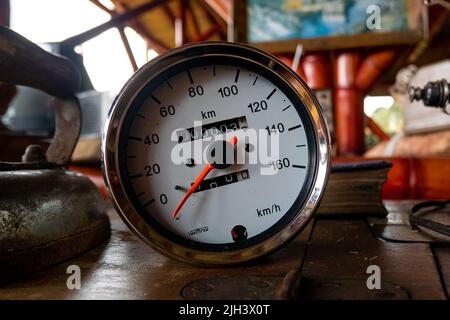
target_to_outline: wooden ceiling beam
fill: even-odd
[[[156,38],[156,36],[144,26],[142,24],[138,19],[132,19],[129,24],[129,25],[145,39],[153,49],[159,53],[169,50],[171,48],[167,44],[160,40]],[[125,12],[130,11],[130,8],[126,4],[122,3],[118,4],[117,9],[121,11],[116,12],[119,14]],[[166,4],[162,4],[161,7],[167,6]]]
[[[195,39],[199,38],[201,34],[201,31],[199,23],[197,18],[195,15],[193,7],[191,3],[191,0],[187,0],[186,3],[186,5],[187,13],[192,23],[193,28],[195,33],[192,38]]]
[[[212,25],[219,24],[221,27],[219,31],[218,31],[222,39],[224,40],[226,39],[226,35],[225,31],[228,27],[228,23],[217,14],[209,5],[205,0],[201,0],[200,2],[205,10],[205,12],[209,20]]]
[[[167,5],[163,5],[162,8],[166,16],[170,21],[173,24],[175,24],[176,17],[173,13],[169,6]]]
[[[231,22],[230,7],[230,1],[216,0],[202,0],[215,14],[216,15],[223,21],[225,25],[227,25]]]
[[[214,25],[208,30],[204,33],[199,35],[195,40],[195,42],[199,42],[208,40],[209,38],[221,30],[221,26],[217,23]]]
[[[89,40],[110,29],[111,28],[121,26],[125,24],[130,20],[135,18],[161,5],[166,3],[172,0],[153,0],[155,1],[148,2],[135,8],[111,18],[110,20],[86,31],[74,36],[67,39],[63,41],[64,44],[74,46],[78,45]]]

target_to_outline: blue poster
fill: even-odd
[[[311,38],[342,35],[350,35],[373,32],[408,31],[408,25],[407,0],[278,0],[247,0],[248,20],[248,39],[250,43],[290,39]],[[374,14],[379,16],[379,28],[368,28],[367,21]]]

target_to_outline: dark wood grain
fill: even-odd
[[[446,299],[444,287],[448,289],[450,281],[450,251],[447,247],[433,254],[428,243],[398,243],[378,239],[371,230],[369,222],[364,219],[343,220],[339,219],[319,220],[307,227],[296,240],[271,256],[244,266],[212,269],[196,267],[175,261],[157,253],[143,243],[128,230],[115,213],[111,211],[112,236],[109,242],[76,258],[12,284],[0,288],[0,299],[219,299],[253,299],[270,298],[281,284],[285,275],[291,270],[300,270],[302,278],[300,285],[301,299]],[[386,207],[392,212],[384,219],[371,219],[371,223],[383,220],[392,224],[404,222],[404,213],[413,202],[387,202]],[[367,276],[366,267],[372,264],[379,265],[381,269],[382,291],[368,291],[366,285]],[[82,286],[80,290],[68,290],[66,286],[67,277],[66,268],[73,264],[79,265],[82,272]]]
[[[357,283],[368,292],[366,285],[366,281],[369,276],[366,272],[368,266],[374,264],[379,266],[381,270],[381,280],[404,289],[411,299],[445,299],[438,271],[429,245],[421,243],[396,243],[383,241],[374,237],[366,221],[357,219],[353,220],[317,220],[301,273],[303,277],[311,279],[323,279],[352,281]],[[340,298],[333,295],[333,288],[330,288],[329,296]],[[377,298],[389,299],[389,296],[381,296]],[[364,296],[354,297],[364,299]]]
[[[202,268],[178,262],[161,255],[146,245],[130,232],[114,211],[110,209],[110,215],[112,234],[109,243],[90,251],[83,255],[13,284],[0,288],[0,300],[5,299],[182,299],[182,292],[185,287],[192,286],[199,282],[204,283],[212,282],[216,284],[218,278],[224,285],[237,284],[239,279],[253,277],[257,279],[256,286],[260,283],[261,277],[265,277],[264,283],[275,290],[277,285],[288,271],[299,267],[306,245],[307,239],[311,231],[311,225],[295,240],[283,249],[268,257],[244,266],[229,268]],[[224,299],[265,298],[274,293],[266,290],[250,294],[251,290],[241,286],[239,290],[220,291],[217,295]],[[81,268],[82,276],[81,290],[67,290],[66,284],[67,278],[66,270],[68,266],[76,264]],[[186,290],[184,296],[194,298],[192,291]],[[210,292],[208,298],[214,295]]]
[[[435,249],[435,256],[437,260],[437,264],[440,271],[445,291],[446,291],[447,299],[449,299],[450,295],[450,247],[441,247]]]

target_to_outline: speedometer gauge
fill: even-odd
[[[186,46],[171,51],[153,60],[138,70],[126,84],[112,106],[104,131],[102,147],[104,176],[112,201],[125,223],[150,246],[162,253],[186,262],[205,265],[224,265],[240,263],[265,255],[279,248],[297,235],[311,218],[323,192],[329,169],[329,146],[328,133],[319,105],[311,92],[299,77],[274,57],[263,52],[243,45],[211,42]]]

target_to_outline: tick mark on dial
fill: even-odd
[[[169,88],[172,89],[173,89],[173,88],[169,81],[167,80],[166,82]]]
[[[296,147],[305,147],[307,145],[304,144],[300,144],[302,145],[296,145]]]
[[[129,179],[133,179],[138,178],[143,176],[143,174],[135,174],[137,175],[129,176]]]
[[[283,109],[281,110],[284,111],[291,107],[291,105],[289,105]]]
[[[234,82],[237,83],[239,78],[240,70],[241,69],[237,69],[236,72],[235,78]]]
[[[138,141],[142,141],[142,138],[132,136],[128,136],[128,139]]]
[[[194,82],[192,76],[189,69],[188,71],[187,69],[187,73],[189,78],[190,83],[193,84]]]
[[[297,165],[293,164],[292,167],[297,168],[305,169],[306,167],[307,166]]]
[[[272,96],[277,90],[276,88],[274,89],[273,89],[267,97],[266,99],[269,100]]]
[[[216,76],[216,68],[214,64],[213,69],[213,76]]]
[[[235,242],[239,242],[247,239],[248,235],[246,227],[241,225],[237,225],[232,228],[231,233],[232,238]]]
[[[136,117],[137,116],[140,118],[145,119],[145,116],[144,116],[140,114],[136,113]]]
[[[137,194],[136,193],[136,197],[138,197],[146,193],[144,190],[143,192],[141,192]]]
[[[256,76],[255,80],[254,80],[253,85],[253,87],[258,79],[258,76]]]
[[[137,157],[135,156],[127,156],[127,159],[134,159]]]
[[[152,93],[150,96],[153,100],[159,104],[161,104],[160,100],[156,98]]]
[[[149,205],[153,203],[155,200],[156,199],[152,199],[150,200],[144,204],[143,205],[144,209],[145,208]]]
[[[301,127],[300,123],[299,125],[297,125],[288,129],[288,131],[291,131]]]

